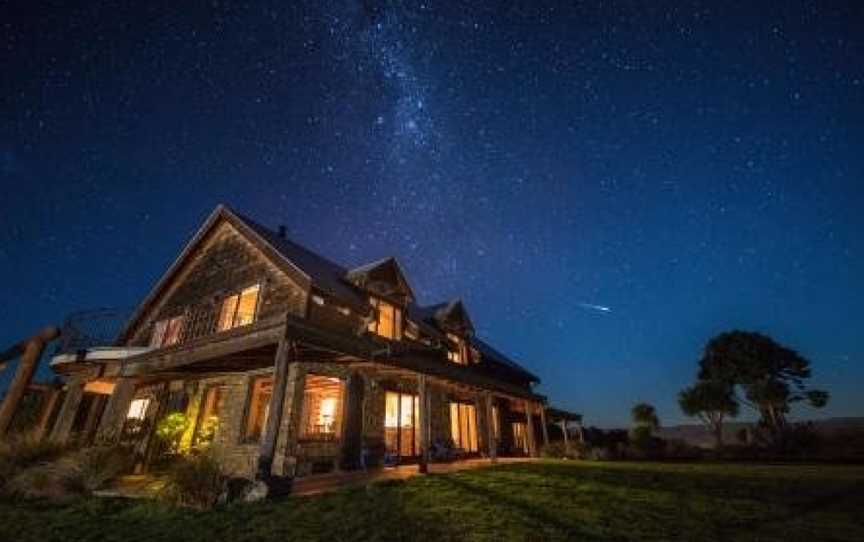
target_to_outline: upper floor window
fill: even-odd
[[[153,332],[151,338],[150,345],[157,348],[171,345],[179,343],[184,321],[183,315],[165,319],[155,322]]]
[[[463,338],[448,332],[447,337],[452,344],[449,347],[447,355],[449,360],[458,364],[468,364],[468,351],[466,343]]]
[[[238,293],[224,297],[220,308],[217,331],[223,331],[250,324],[254,321],[259,300],[260,286],[258,283],[245,289]]]
[[[376,298],[370,298],[370,303],[375,309],[374,319],[368,324],[368,330],[373,333],[391,340],[397,340],[401,339],[402,316],[401,310],[392,304]]]

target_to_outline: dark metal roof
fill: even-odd
[[[484,341],[476,337],[471,337],[471,344],[480,351],[482,356],[506,367],[524,376],[531,381],[539,382],[539,378],[535,375],[527,370],[519,364],[494,348]]]

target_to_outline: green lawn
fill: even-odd
[[[230,540],[502,540],[739,540],[864,540],[864,466],[802,466],[567,462],[544,462],[513,465],[378,484],[315,497],[296,498],[205,512],[170,509],[153,502],[89,499],[64,503],[0,501],[0,541],[97,540],[139,541],[180,540],[188,542]]]

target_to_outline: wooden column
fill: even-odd
[[[274,361],[274,370],[273,385],[266,426],[260,444],[256,475],[257,480],[268,480],[271,476],[277,440],[282,419],[286,385],[288,378],[289,363],[296,360],[296,343],[284,337],[279,344]]]
[[[12,422],[15,413],[28,388],[38,364],[40,358],[46,344],[58,335],[59,331],[55,328],[46,328],[39,334],[28,340],[24,346],[15,375],[0,406],[0,436],[4,435],[8,430]]]
[[[52,387],[45,391],[41,407],[40,415],[33,432],[34,438],[39,441],[44,437],[48,430],[48,426],[60,395],[60,390]]]
[[[363,445],[363,403],[365,392],[365,380],[362,374],[358,372],[352,372],[348,377],[345,387],[346,391],[345,405],[343,409],[344,418],[340,467],[346,470],[353,470],[363,467],[362,461]]]
[[[565,445],[565,450],[569,451],[569,438],[566,420],[562,419],[559,423],[562,431]]]
[[[66,394],[56,421],[51,434],[51,439],[63,444],[68,440],[83,394],[84,383],[80,381],[72,381],[67,384]]]
[[[427,473],[430,454],[430,436],[429,432],[430,422],[430,406],[426,374],[419,374],[418,379],[418,399],[420,426],[420,455],[418,468],[420,473]]]
[[[116,381],[113,392],[109,397],[102,416],[95,439],[99,443],[113,443],[120,440],[129,410],[130,405],[135,395],[136,380],[129,377],[121,377]]]
[[[485,392],[485,400],[487,424],[487,433],[488,455],[492,463],[497,462],[497,451],[498,443],[494,433],[494,428],[496,424],[494,417],[493,398],[491,392]],[[500,420],[497,420],[498,424],[500,428]]]
[[[537,449],[535,437],[533,418],[533,412],[532,403],[526,399],[523,403],[526,416],[526,437],[528,441],[528,452],[530,457],[537,457]]]
[[[545,413],[546,407],[542,402],[539,406],[541,426],[544,446],[548,446],[549,442],[548,430]]]

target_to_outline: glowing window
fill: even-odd
[[[449,348],[447,355],[449,360],[458,364],[467,364],[468,362],[467,350],[465,342],[462,338],[457,335],[448,332],[447,337],[452,344]]]
[[[479,448],[478,443],[476,416],[476,405],[454,402],[450,402],[451,431],[451,438],[456,446],[468,452],[477,452]]]
[[[150,345],[157,348],[162,347],[169,346],[180,342],[184,319],[183,315],[161,320],[155,323],[151,340]]]
[[[304,399],[302,433],[305,438],[324,439],[333,439],[338,438],[341,425],[341,413],[343,386],[340,379],[313,375],[307,375],[304,390]]]
[[[258,377],[252,382],[245,431],[245,440],[251,441],[255,441],[259,440],[266,426],[269,413],[270,400],[272,395],[272,390],[273,380],[272,376]]]
[[[260,285],[256,284],[243,290],[239,293],[227,297],[223,299],[219,313],[218,325],[217,330],[223,331],[250,324],[254,321],[258,303],[260,289]]]
[[[225,394],[221,386],[210,386],[205,392],[199,413],[194,440],[195,445],[200,447],[208,445],[214,438],[220,423],[220,419],[224,404]]]
[[[419,399],[417,395],[387,391],[385,395],[385,448],[387,453],[395,457],[411,457],[419,455],[420,451],[419,432],[420,422]]]
[[[528,448],[527,429],[526,424],[521,422],[514,422],[512,426],[514,441],[514,445],[515,449],[525,454],[529,452]]]
[[[136,399],[131,402],[127,415],[127,419],[143,420],[145,419],[147,410],[150,402],[150,398],[143,398],[139,399]]]
[[[499,412],[498,407],[493,405],[492,410],[492,420],[493,438],[500,439],[500,425]]]
[[[376,298],[370,298],[370,303],[375,309],[375,316],[368,326],[369,331],[383,337],[393,340],[397,340],[401,339],[401,310],[391,304]]]

